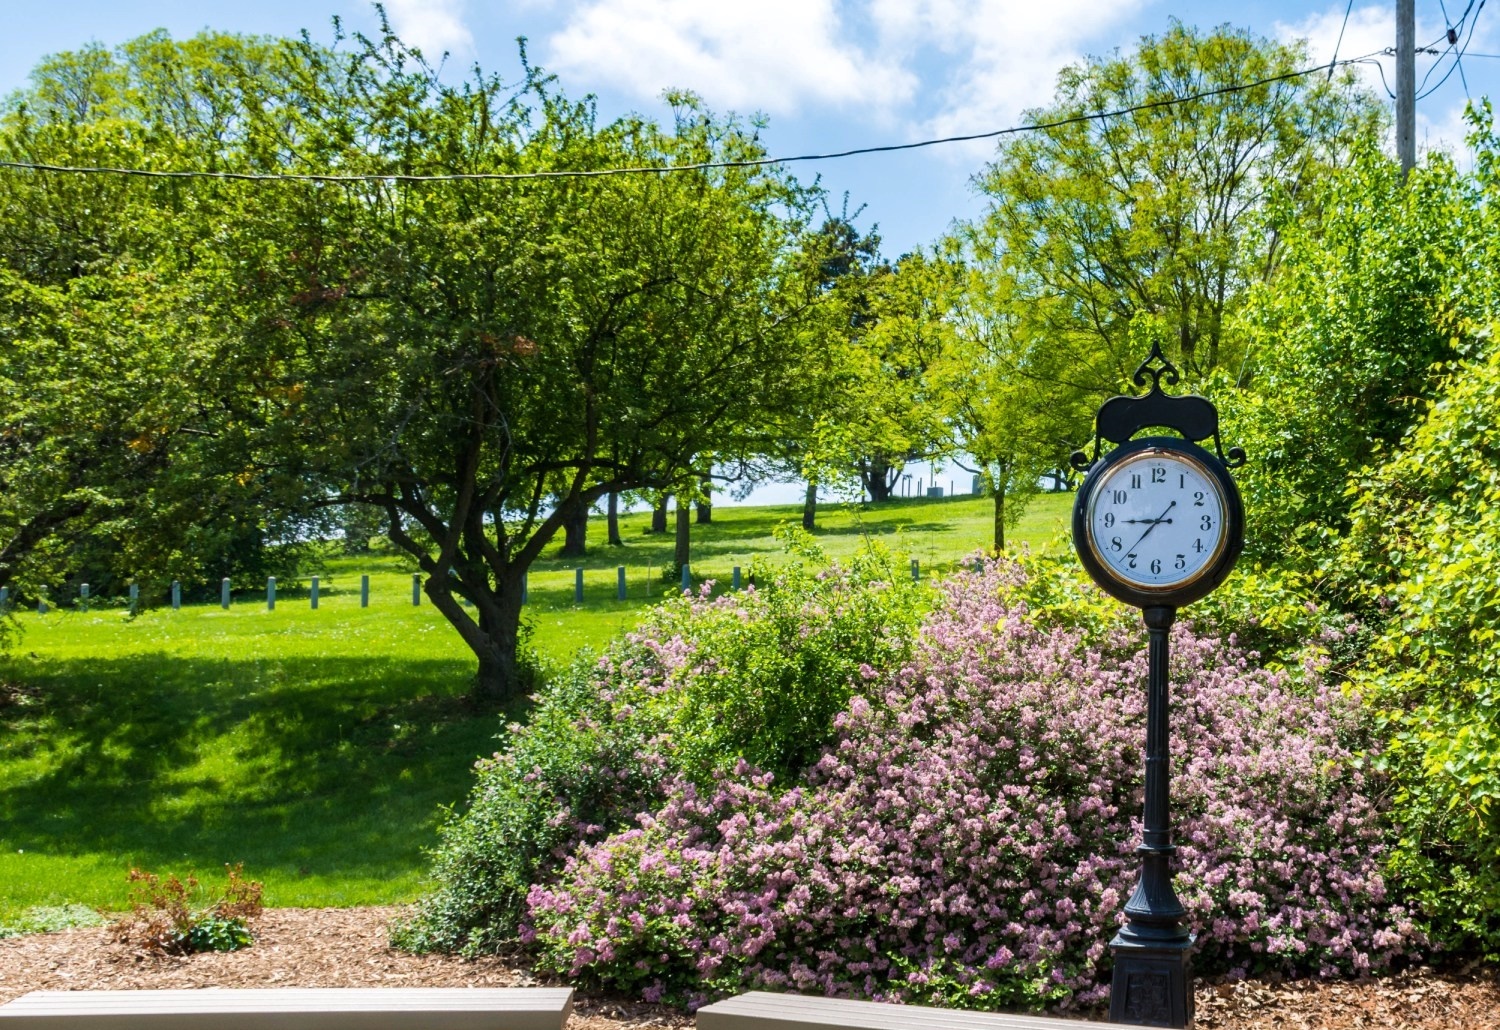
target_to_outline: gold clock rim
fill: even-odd
[[[1132,452],[1108,470],[1093,485],[1085,516],[1085,537],[1096,564],[1119,582],[1143,593],[1171,594],[1195,583],[1215,567],[1228,545],[1228,500],[1217,477],[1201,459],[1185,451],[1169,447],[1154,446]],[[1105,482],[1130,465],[1149,458],[1164,455],[1194,466],[1210,485],[1218,502],[1220,532],[1213,552],[1194,572],[1184,578],[1164,584],[1147,583],[1131,578],[1107,560],[1098,546],[1094,531],[1094,511]]]

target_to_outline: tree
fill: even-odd
[[[1331,544],[1348,528],[1353,497],[1348,484],[1396,450],[1440,385],[1434,370],[1472,353],[1472,327],[1495,311],[1494,262],[1484,189],[1441,154],[1431,156],[1408,177],[1372,142],[1360,149],[1349,167],[1316,187],[1318,216],[1291,221],[1283,230],[1284,257],[1275,281],[1252,295],[1241,324],[1252,349],[1245,364],[1244,389],[1225,392],[1226,431],[1254,457],[1237,475],[1256,531],[1246,545],[1250,557],[1312,571],[1325,563]]]
[[[196,267],[207,258],[208,241],[194,231],[200,204],[212,200],[159,180],[70,176],[14,169],[0,175],[0,584],[34,591],[91,562],[95,591],[107,586],[101,577],[131,575],[133,561],[147,550],[168,560],[158,568],[169,576],[188,563],[172,556],[214,554],[234,537],[230,526],[193,516],[221,514],[240,486],[208,471],[202,444],[222,421],[222,408],[209,394],[215,360],[211,345],[197,334],[202,324]],[[33,76],[33,88],[7,102],[0,127],[0,154],[19,163],[140,166],[157,154],[192,154],[187,142],[135,131],[121,116],[125,102],[118,69],[108,51],[93,49],[47,60]]]
[[[255,193],[222,231],[225,263],[256,272],[224,314],[221,331],[241,340],[239,372],[295,393],[294,410],[247,441],[246,462],[256,475],[308,483],[313,504],[365,504],[385,512],[388,537],[424,570],[426,594],[478,656],[477,696],[506,700],[525,688],[517,653],[522,575],[570,516],[614,491],[668,489],[692,472],[697,454],[749,451],[769,413],[787,406],[806,350],[794,330],[799,316],[780,293],[784,260],[797,239],[808,194],[778,172],[755,168],[702,169],[686,173],[428,183],[392,180],[393,174],[550,172],[745,159],[761,154],[751,133],[732,120],[716,119],[689,95],[673,96],[674,122],[665,129],[635,116],[603,125],[590,102],[570,102],[535,69],[515,90],[490,76],[450,89],[390,38],[335,61],[309,46],[298,53],[309,69],[292,112],[284,105],[250,113],[251,154],[277,154],[278,168],[344,171],[372,178],[337,184],[289,182]]]
[[[1052,127],[1009,137],[976,182],[993,200],[978,230],[988,238],[992,275],[1009,278],[1021,335],[1060,352],[1058,383],[1102,397],[1119,388],[1143,356],[1130,346],[1130,326],[1142,315],[1160,322],[1170,359],[1194,382],[1218,368],[1238,369],[1246,351],[1233,325],[1250,287],[1273,276],[1282,254],[1280,235],[1264,215],[1272,194],[1295,206],[1311,203],[1308,185],[1347,162],[1354,141],[1372,136],[1383,118],[1372,96],[1358,89],[1352,74],[1292,76],[1309,62],[1303,45],[1287,46],[1227,26],[1206,34],[1175,22],[1167,34],[1143,38],[1135,54],[1098,58],[1062,70],[1053,106],[1028,112],[1027,119]],[[1173,104],[1162,101],[1216,91],[1216,95]]]
[[[956,458],[960,466],[979,475],[992,500],[992,542],[996,553],[1005,550],[1005,529],[1018,521],[1045,474],[1063,464],[1090,422],[1084,392],[1059,385],[1062,372],[1051,364],[1060,353],[1026,337],[1020,309],[1007,292],[1012,280],[985,275],[980,262],[964,261],[962,241],[950,238],[931,256],[902,266],[913,288],[940,304],[945,313],[940,328],[948,337],[931,374],[935,404],[944,412],[957,450],[975,460],[973,468]]]

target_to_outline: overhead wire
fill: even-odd
[[[1442,57],[1431,67],[1420,85],[1415,99],[1419,100],[1429,96],[1443,85],[1451,76],[1455,69],[1459,72],[1466,96],[1470,96],[1465,75],[1462,69],[1462,59],[1472,41],[1478,18],[1484,7],[1485,0],[1478,0],[1478,5],[1476,10],[1475,0],[1471,0],[1456,23],[1449,24],[1447,32],[1444,37],[1449,45],[1447,52],[1453,52],[1453,62],[1443,77],[1429,89],[1424,88],[1433,71],[1442,63]],[[1458,45],[1458,35],[1462,33],[1466,21],[1469,27],[1462,46]],[[1444,18],[1448,17],[1444,8]],[[1473,18],[1468,17],[1472,10]]]
[[[61,174],[114,175],[154,178],[198,179],[263,182],[285,181],[339,183],[362,182],[415,182],[506,181],[616,176],[762,167],[813,161],[833,160],[862,155],[906,151],[959,142],[978,141],[1096,121],[1233,94],[1334,69],[1340,66],[1364,63],[1383,51],[1353,57],[1188,95],[1165,98],[1119,108],[971,134],[949,136],[906,143],[856,148],[836,152],[652,166],[631,166],[595,169],[557,169],[521,172],[438,173],[434,174],[373,173],[355,174],[278,172],[266,173],[215,171],[195,169],[152,169],[103,166],[74,166],[34,162],[0,161],[0,169]]]
[[[1351,12],[1354,0],[1349,0],[1337,40],[1333,52],[1328,69],[1328,79],[1330,82],[1337,65],[1338,51],[1341,45]]]

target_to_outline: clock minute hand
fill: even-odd
[[[1174,508],[1177,502],[1174,499],[1158,518],[1151,520],[1142,520],[1151,522],[1138,539],[1127,551],[1134,552],[1138,546],[1153,529],[1164,521],[1172,521],[1165,518],[1167,514]]]
[[[1170,518],[1160,518],[1158,519],[1134,519],[1120,520],[1125,524],[1154,524],[1165,523],[1170,524],[1174,521]]]

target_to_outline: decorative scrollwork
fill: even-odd
[[[1147,377],[1151,380],[1150,384],[1152,392],[1161,392],[1161,382],[1164,377],[1168,386],[1176,386],[1180,379],[1179,371],[1165,357],[1161,350],[1159,342],[1154,342],[1150,353],[1134,372],[1132,380],[1136,386],[1147,387]],[[1160,361],[1162,365],[1158,368],[1152,367],[1152,361]]]
[[[1217,407],[1206,398],[1195,394],[1171,395],[1162,390],[1162,384],[1175,385],[1180,381],[1179,371],[1164,357],[1159,343],[1153,343],[1150,353],[1135,371],[1132,381],[1139,387],[1151,386],[1147,392],[1138,396],[1116,396],[1104,401],[1096,415],[1092,454],[1079,450],[1070,455],[1071,467],[1085,472],[1099,460],[1104,440],[1120,446],[1140,432],[1153,427],[1170,429],[1192,443],[1212,440],[1215,455],[1226,468],[1237,468],[1245,463],[1246,455],[1241,447],[1232,447],[1226,452],[1221,443]]]

